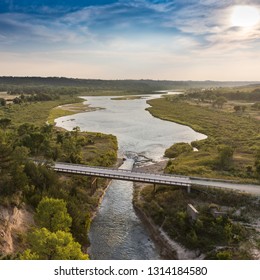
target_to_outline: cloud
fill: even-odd
[[[234,5],[252,3],[260,9],[259,1],[227,0],[220,1],[214,0],[177,0],[173,1],[139,0],[121,1],[106,1],[101,5],[94,5],[95,1],[90,5],[77,7],[73,6],[42,5],[36,13],[32,12],[32,7],[22,8],[18,11],[0,14],[0,56],[1,62],[7,51],[13,52],[14,56],[8,55],[10,63],[15,70],[15,60],[20,68],[28,62],[28,66],[22,69],[36,69],[37,63],[43,65],[42,73],[47,73],[48,65],[52,74],[59,69],[63,75],[83,77],[84,73],[90,77],[121,78],[127,77],[138,78],[158,78],[156,72],[167,78],[173,77],[173,72],[180,77],[182,73],[196,77],[206,70],[208,65],[212,70],[207,70],[212,75],[229,63],[235,63],[240,57],[249,68],[250,63],[257,62],[252,58],[259,59],[259,49],[260,27],[256,26],[248,29],[230,27],[230,14]],[[93,76],[89,75],[91,67],[93,71]],[[5,59],[5,65],[9,64]],[[68,75],[69,71],[74,74]],[[215,65],[219,65],[216,70]],[[9,65],[7,69],[12,69]],[[222,63],[223,67],[218,64]]]

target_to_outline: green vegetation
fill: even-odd
[[[107,184],[105,179],[98,179],[98,186],[94,186],[90,178],[82,176],[71,176],[59,175],[53,171],[50,167],[52,160],[57,160],[95,165],[109,166],[116,163],[117,157],[117,142],[115,137],[111,135],[106,135],[99,133],[81,133],[77,127],[71,132],[54,129],[52,125],[46,125],[39,127],[29,123],[18,126],[15,131],[11,125],[4,130],[0,130],[0,204],[9,207],[21,207],[24,203],[35,209],[36,213],[35,220],[38,226],[55,233],[58,230],[66,233],[70,231],[73,237],[85,250],[89,244],[87,233],[88,233],[92,215],[98,205],[102,191]],[[33,254],[27,254],[26,257],[38,255],[41,259],[43,255],[34,249],[34,245],[28,242],[28,245]],[[31,157],[50,160],[50,165],[47,161],[45,164],[36,164],[30,160]],[[56,238],[53,234],[49,235],[45,233],[44,237],[48,241]],[[69,235],[63,235],[67,241],[63,244],[69,244],[71,239]]]
[[[25,242],[23,236],[19,248],[25,250],[2,258],[41,259],[88,259],[88,255],[84,253],[89,245],[88,232],[93,214],[97,207],[101,196],[108,182],[104,179],[98,179],[98,184],[92,184],[92,179],[84,176],[60,175],[54,172],[51,168],[52,161],[58,160],[68,162],[102,166],[113,166],[117,160],[117,141],[115,136],[98,133],[81,132],[78,126],[71,131],[64,131],[46,123],[52,109],[63,104],[79,102],[81,99],[70,94],[57,93],[55,98],[45,98],[40,102],[41,89],[36,93],[24,93],[25,89],[17,89],[16,93],[39,95],[37,99],[19,96],[19,102],[10,103],[0,107],[0,204],[8,208],[28,206],[35,212],[36,227],[29,232]],[[48,160],[43,164],[35,164],[31,159]],[[43,89],[44,94],[51,95],[56,91]]]
[[[57,108],[59,107],[55,108],[51,109],[51,110],[49,114],[48,121],[49,124],[55,124],[55,119],[65,116],[72,115],[76,113],[74,112],[69,110],[65,110],[62,108]]]
[[[45,197],[40,201],[36,210],[36,214],[35,221],[36,219],[38,225],[47,229],[52,232],[57,232],[55,231],[61,230],[66,232],[69,231],[70,227],[71,227],[72,219],[68,213],[67,214],[67,209],[66,204],[63,200]]]
[[[56,199],[45,197],[40,201],[36,210],[36,215],[35,219],[40,229],[36,228],[29,232],[27,235],[29,249],[27,249],[20,255],[20,259],[25,260],[36,259],[47,260],[58,260],[62,259],[67,260],[87,260],[89,255],[82,253],[80,244],[75,241],[71,233],[69,233],[71,225],[72,219],[67,212],[66,203],[61,199]]]
[[[103,191],[107,184],[106,180],[98,178],[98,185],[93,184],[92,178],[81,176],[58,175],[51,168],[52,162],[57,160],[68,162],[102,166],[113,166],[117,159],[117,142],[115,136],[98,133],[81,132],[77,126],[70,132],[55,128],[52,124],[54,119],[64,114],[73,114],[73,110],[58,105],[80,102],[79,95],[130,95],[152,93],[159,89],[192,88],[222,85],[227,86],[231,83],[203,82],[181,82],[141,80],[137,81],[116,81],[84,80],[60,78],[24,78],[0,77],[0,90],[7,93],[1,94],[0,105],[0,204],[10,208],[28,206],[35,212],[35,226],[26,237],[21,236],[21,251],[5,258],[38,259],[87,259],[86,249],[90,243],[87,236],[93,213],[96,209]],[[239,92],[239,101],[234,98],[234,93],[231,89],[190,90],[187,94],[148,102],[152,107],[148,109],[154,116],[188,125],[208,136],[206,140],[194,142],[190,145],[183,143],[173,145],[166,151],[166,155],[175,159],[168,162],[167,172],[174,173],[255,181],[260,179],[260,160],[259,145],[260,133],[259,124],[256,120],[259,115],[258,105],[259,101],[259,90],[248,86],[243,93]],[[258,213],[255,207],[257,203],[247,196],[213,190],[203,191],[194,188],[191,197],[178,188],[159,187],[155,193],[150,188],[143,188],[138,206],[171,236],[189,248],[201,250],[208,258],[227,259],[237,259],[250,258],[250,252],[242,248],[251,235],[250,231],[236,221],[251,222],[245,213]],[[192,203],[198,208],[200,215],[196,222],[191,222],[186,213],[187,203]],[[227,205],[232,208],[225,216],[216,218],[212,213],[212,203],[217,204],[218,210]],[[30,158],[45,160],[45,164],[35,164]],[[237,209],[242,213],[238,218],[235,214]],[[191,147],[196,147],[199,151],[194,153]]]
[[[74,241],[72,235],[69,233],[61,231],[53,232],[49,231],[45,228],[35,230],[29,234],[29,241],[31,249],[28,249],[19,257],[23,260],[87,260],[89,255],[82,253],[80,244]]]
[[[34,93],[43,92],[44,88],[48,87],[55,88],[55,92],[67,92],[69,91],[76,95],[82,94],[82,92],[89,93],[92,91],[95,95],[97,91],[123,91],[127,93],[133,94],[133,92],[139,92],[159,90],[167,90],[183,88],[199,88],[222,87],[245,85],[247,85],[247,82],[229,82],[207,81],[172,81],[138,80],[110,80],[88,79],[73,79],[61,77],[62,78],[52,77],[45,78],[39,77],[0,77],[0,92],[3,91],[17,90],[20,94],[21,90],[25,93]]]
[[[259,118],[256,112],[260,98],[260,90],[248,87],[241,92],[233,89],[189,90],[186,94],[175,96],[165,96],[164,98],[147,101],[152,107],[146,109],[154,116],[167,120],[190,126],[195,130],[208,136],[207,139],[192,142],[191,145],[183,143],[175,144],[165,151],[165,156],[175,159],[169,159],[165,172],[206,177],[224,178],[252,182],[259,182],[260,176],[260,154],[259,150],[260,130]],[[193,187],[190,195],[184,189],[162,186],[157,187],[156,192],[150,185],[135,193],[135,205],[149,217],[173,239],[179,242],[188,248],[204,253],[206,259],[253,259],[252,253],[257,243],[257,233],[250,225],[253,221],[253,217],[259,217],[259,199],[245,194],[215,189],[202,189]],[[187,204],[192,204],[199,212],[197,218],[192,220],[187,211]],[[199,151],[193,151],[191,147],[196,147]]]
[[[12,123],[14,126],[19,125],[26,123],[32,123],[36,125],[43,125],[48,119],[51,109],[59,105],[81,101],[78,97],[63,96],[60,100],[39,102],[27,103],[8,105],[4,107],[0,107],[0,117],[3,116],[12,120]]]
[[[48,121],[49,124],[54,124],[54,120],[60,117],[74,114],[83,112],[96,110],[96,108],[89,107],[89,105],[86,105],[81,102],[79,103],[67,104],[56,107],[50,110]]]
[[[192,148],[188,143],[177,143],[173,145],[170,148],[166,149],[164,157],[165,156],[169,158],[174,158],[184,153],[188,153],[194,150]]]
[[[151,114],[159,118],[176,122],[190,126],[197,131],[205,134],[209,137],[204,140],[191,143],[193,147],[195,147],[200,151],[181,154],[173,161],[168,162],[167,171],[171,173],[209,177],[215,177],[242,180],[253,181],[257,180],[257,172],[255,162],[257,150],[259,146],[260,128],[259,122],[254,119],[216,109],[212,106],[206,107],[195,103],[188,94],[183,96],[169,97],[147,101],[152,107],[147,109]]]
[[[161,228],[173,239],[193,250],[199,250],[199,252],[205,254],[206,259],[252,259],[251,250],[253,247],[253,241],[256,237],[256,233],[254,230],[244,226],[240,222],[251,223],[252,215],[259,216],[259,209],[257,199],[248,195],[217,189],[202,189],[193,187],[192,191],[189,195],[186,190],[178,187],[158,186],[155,193],[152,186],[147,186],[142,189],[139,194],[134,195],[140,199],[135,200],[135,206],[137,207],[153,220],[156,225]],[[196,220],[192,220],[187,211],[187,204],[193,204],[199,212]],[[252,243],[248,243],[248,239],[252,239]]]

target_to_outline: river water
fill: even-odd
[[[186,126],[154,118],[145,108],[149,107],[146,102],[149,99],[157,98],[162,95],[157,95],[146,96],[140,99],[128,100],[113,100],[113,97],[83,97],[91,107],[103,108],[95,111],[81,113],[71,116],[66,116],[55,120],[57,125],[66,129],[71,130],[76,126],[80,127],[82,131],[101,132],[115,135],[118,139],[119,151],[119,156],[127,159],[120,168],[128,169],[132,169],[134,164],[141,164],[162,160],[165,149],[177,142],[190,142],[196,140],[204,139],[206,136],[197,132]],[[89,235],[91,244],[90,255],[92,259],[120,259],[124,260],[129,259],[160,259],[160,253],[158,249],[150,238],[148,233],[140,220],[136,215],[132,205],[133,183],[121,181],[113,180],[109,186],[95,218],[92,223]]]

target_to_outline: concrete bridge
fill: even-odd
[[[251,184],[241,184],[231,181],[227,181],[216,179],[210,179],[194,177],[183,176],[179,176],[163,174],[157,174],[137,172],[129,170],[112,168],[97,167],[93,167],[84,165],[76,164],[64,163],[56,162],[53,168],[55,171],[60,172],[71,174],[75,174],[113,179],[138,182],[149,183],[153,184],[154,186],[157,184],[187,187],[188,191],[189,192],[192,185],[197,186],[211,187],[222,188],[244,192],[259,196],[260,196],[260,186]]]
[[[62,163],[57,162],[54,165],[53,169],[58,172],[68,173],[73,174],[77,174],[89,176],[106,178],[119,180],[139,182],[149,183],[154,184],[171,185],[189,187],[191,186],[191,182],[189,178],[185,177],[169,175],[154,174],[150,173],[134,172],[130,170],[110,168],[97,167],[93,167],[89,166],[76,164]]]

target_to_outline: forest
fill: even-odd
[[[108,183],[105,179],[99,179],[94,185],[90,177],[55,174],[51,167],[54,161],[58,161],[103,166],[114,166],[117,161],[117,141],[115,136],[96,133],[81,132],[78,126],[71,131],[66,131],[46,122],[50,113],[51,109],[61,104],[80,101],[79,99],[70,95],[61,95],[48,91],[49,99],[40,91],[36,94],[41,98],[32,98],[36,93],[27,94],[23,97],[19,95],[20,102],[12,101],[2,102],[0,109],[0,210],[3,219],[6,212],[11,213],[8,219],[0,220],[0,258],[5,259],[88,259],[87,249],[89,245],[88,232],[92,217],[97,208],[101,196]],[[19,221],[12,217],[14,213],[22,213],[33,218],[25,231],[12,230]],[[8,237],[11,245],[7,244]],[[17,222],[11,223],[12,219]]]

